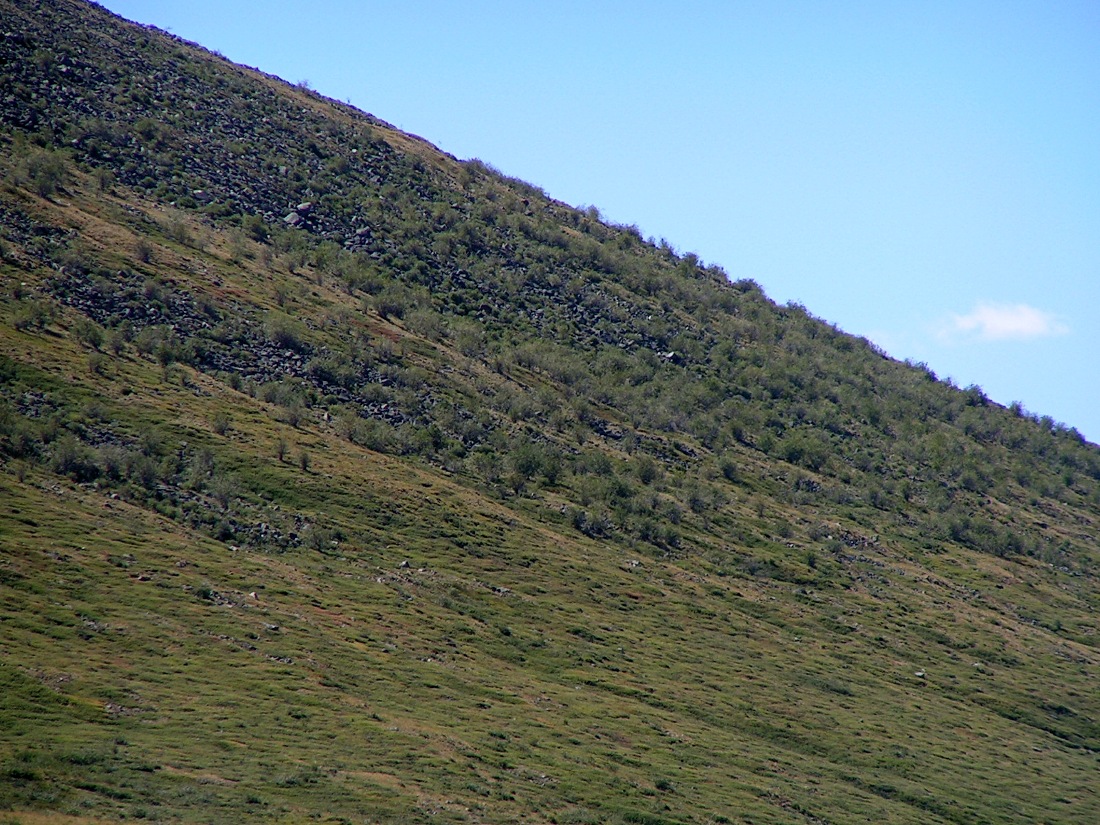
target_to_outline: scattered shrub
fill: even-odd
[[[24,162],[22,172],[20,176],[21,182],[42,198],[50,198],[62,190],[66,177],[66,169],[64,161],[57,153],[47,150],[39,150],[31,153]]]
[[[92,320],[84,317],[79,317],[73,326],[73,335],[80,343],[95,350],[99,350],[104,341],[104,334],[102,328]]]

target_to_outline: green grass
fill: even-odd
[[[721,810],[758,821],[785,821],[791,810],[882,821],[1019,821],[1075,804],[1073,817],[1088,809],[1095,757],[1057,729],[1067,717],[1042,707],[1089,703],[1087,671],[1065,669],[1049,634],[1006,618],[1004,644],[988,630],[989,608],[944,623],[921,588],[900,581],[888,606],[860,591],[813,595],[813,610],[791,585],[708,575],[707,570],[648,559],[639,567],[624,567],[622,553],[555,534],[436,477],[432,509],[420,506],[416,471],[394,483],[393,468],[364,460],[344,462],[345,482],[367,490],[384,472],[394,505],[424,514],[376,547],[343,548],[336,557],[298,551],[274,556],[227,549],[140,509],[44,476],[5,485],[6,627],[5,671],[6,775],[22,780],[6,804],[114,817],[158,809],[185,822],[236,817],[260,805],[265,817],[319,809],[333,816],[463,820],[545,817],[581,803],[608,821],[700,821]],[[514,521],[482,558],[417,537],[446,512],[469,534],[493,517]],[[870,636],[891,634],[890,612],[898,640],[887,646]],[[231,601],[220,605],[199,594],[204,587]],[[508,563],[522,553],[538,560],[522,568]],[[967,649],[974,634],[991,650]]]

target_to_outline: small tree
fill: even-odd
[[[75,323],[73,327],[73,332],[75,339],[82,344],[98,351],[103,343],[104,337],[103,332],[99,325],[87,318],[81,317]]]
[[[229,503],[234,497],[235,487],[236,481],[231,476],[223,474],[216,474],[207,484],[207,489],[223,510],[228,509]]]
[[[268,315],[265,325],[268,338],[272,343],[281,348],[299,351],[309,348],[304,340],[305,330],[301,323],[280,312],[273,312]]]
[[[305,414],[304,408],[298,400],[295,400],[287,406],[283,412],[282,417],[285,422],[291,426],[297,428],[301,423]]]
[[[55,309],[53,305],[45,301],[36,299],[30,299],[22,302],[16,313],[13,325],[16,329],[22,331],[30,329],[44,329],[53,321],[55,314]]]
[[[540,472],[543,457],[540,449],[532,444],[520,444],[513,452],[511,458],[511,464],[513,472],[525,480],[529,479]]]
[[[651,456],[643,455],[638,458],[636,466],[636,470],[638,478],[643,484],[648,485],[655,481],[658,476],[658,465]]]
[[[247,237],[259,243],[266,243],[269,239],[270,235],[270,231],[266,223],[263,218],[257,215],[246,215],[242,222],[242,227]]]
[[[62,188],[65,177],[65,166],[61,158],[52,152],[43,151],[32,154],[26,161],[24,176],[27,184],[35,193],[44,198],[50,198]]]
[[[142,263],[148,263],[152,260],[153,248],[149,241],[144,238],[140,238],[135,242],[134,249],[134,254],[136,259]]]
[[[120,329],[113,329],[106,333],[105,339],[107,347],[116,357],[121,354],[125,347],[125,335]]]

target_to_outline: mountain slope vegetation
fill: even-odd
[[[9,821],[224,821],[664,823],[980,823],[1100,821],[1097,584],[1100,451],[1070,427],[939,379],[924,365],[898,362],[795,305],[775,305],[753,281],[731,282],[723,271],[473,160],[461,161],[371,116],[77,0],[0,0],[0,805]]]

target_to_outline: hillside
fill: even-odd
[[[76,0],[0,0],[0,808],[5,822],[234,821],[432,823],[1097,823],[1100,695],[1097,685],[1100,450],[1070,427],[940,380],[925,365],[897,362],[796,305],[775,305],[757,285],[563,203],[479,160],[461,161],[371,116]]]

